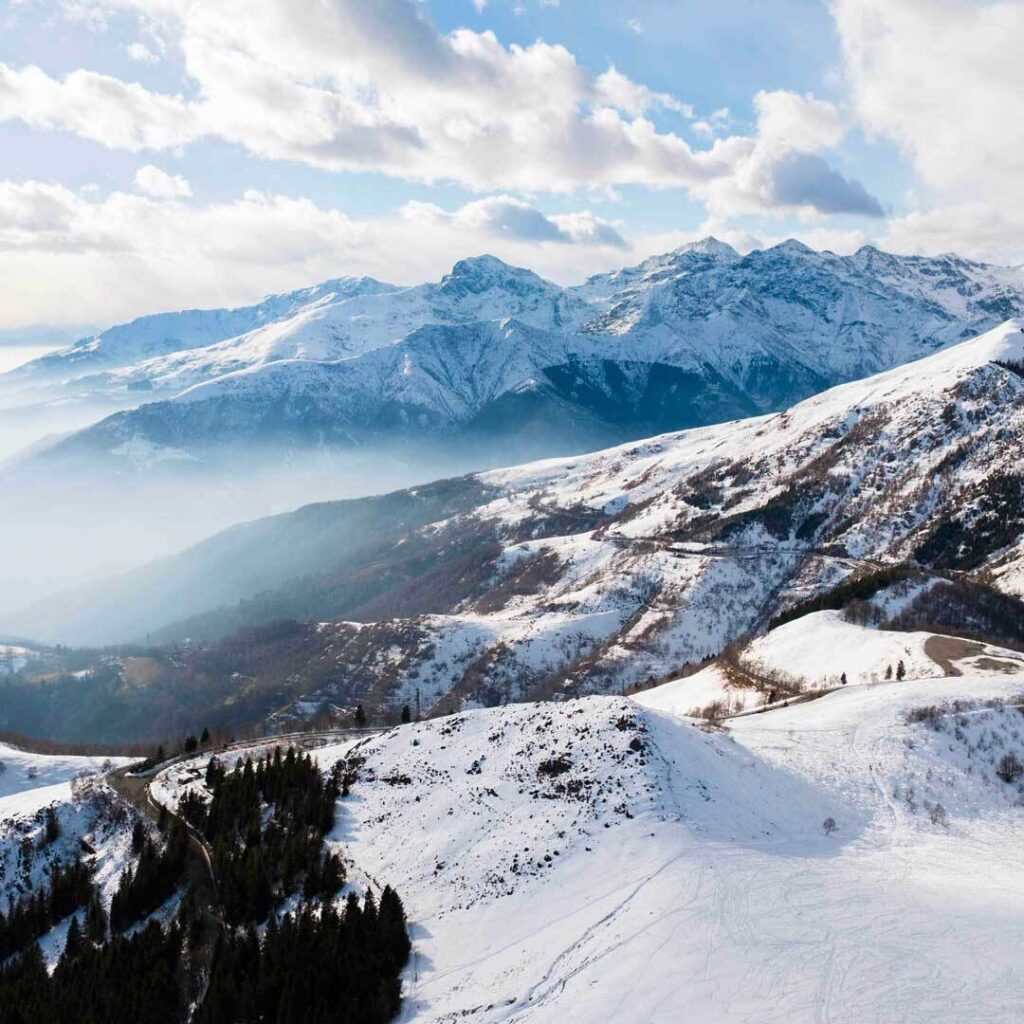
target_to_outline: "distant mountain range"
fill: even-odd
[[[91,402],[120,411],[30,454],[21,467],[68,470],[88,463],[120,472],[230,465],[230,460],[264,450],[274,454],[400,443],[440,448],[466,442],[493,451],[516,439],[533,455],[569,453],[677,429],[782,409],[828,387],[920,358],[1024,312],[1024,270],[978,264],[958,257],[899,257],[866,246],[850,257],[814,252],[794,240],[743,256],[712,238],[565,289],[487,255],[462,261],[439,283],[402,288],[365,278],[343,278],[236,310],[187,311],[140,318],[0,376],[0,402],[7,407]]]

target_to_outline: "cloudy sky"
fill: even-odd
[[[370,274],[399,284],[438,278],[458,257],[487,251],[566,283],[711,233],[745,250],[791,237],[842,253],[869,242],[901,252],[960,252],[996,262],[1024,263],[1024,118],[1019,117],[1024,0],[585,0],[6,0],[0,10],[0,339],[46,325],[105,324],[157,309],[238,303],[340,274]]]

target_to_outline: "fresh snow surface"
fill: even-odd
[[[20,750],[5,744],[0,744],[0,807],[0,819],[12,814],[31,813],[36,809],[56,800],[70,796],[70,783],[75,777],[96,774],[108,763],[112,765],[126,763],[125,759],[115,758],[36,754]]]
[[[838,687],[845,672],[848,686],[885,682],[886,670],[890,667],[893,682],[902,659],[908,680],[943,677],[946,673],[941,663],[928,653],[927,645],[932,641],[951,643],[958,670],[976,676],[990,673],[1019,675],[1024,686],[1024,654],[987,644],[976,644],[921,631],[907,632],[870,628],[846,621],[839,611],[824,611],[805,615],[752,640],[739,654],[740,663],[759,677],[794,681],[810,691]],[[723,702],[731,713],[762,707],[765,693],[753,687],[737,686],[718,664],[711,664],[698,672],[637,693],[632,698],[644,707],[684,716],[699,717],[699,711],[713,702]]]
[[[330,837],[354,864],[352,879],[396,886],[407,907],[414,944],[401,1019],[407,1021],[572,1021],[833,1024],[1008,1022],[1019,1016],[1024,967],[1017,953],[1024,920],[1024,880],[1015,861],[1023,811],[1021,785],[1003,783],[994,770],[1002,753],[1024,754],[1018,710],[986,707],[991,698],[1020,703],[1024,681],[993,674],[849,687],[808,703],[732,721],[725,732],[704,732],[686,720],[617,696],[476,711],[398,728],[378,737],[317,752],[324,769],[343,756],[359,758],[359,777]],[[938,727],[907,719],[913,710],[935,704]],[[822,829],[827,817],[837,824],[831,836]]]
[[[934,635],[926,632],[903,632],[864,628],[846,621],[839,611],[824,611],[804,616],[783,625],[752,641],[744,651],[743,660],[751,666],[795,676],[812,685],[839,685],[841,675],[845,673],[849,684],[883,680],[888,666],[895,677],[899,661],[903,661],[908,679],[934,677],[944,674],[938,664],[925,653],[925,644]]]
[[[635,694],[633,698],[638,704],[650,709],[685,716],[697,716],[702,709],[713,703],[723,702],[732,713],[764,705],[765,695],[754,688],[746,688],[733,685],[720,667],[712,664],[692,675],[673,680]]]

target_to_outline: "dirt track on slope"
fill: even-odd
[[[925,654],[940,666],[946,676],[959,676],[963,673],[954,663],[963,659],[984,654],[985,646],[976,642],[953,637],[941,636],[932,636],[926,641],[924,649]]]

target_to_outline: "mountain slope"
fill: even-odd
[[[258,304],[231,309],[188,310],[144,316],[125,324],[112,327],[95,336],[82,339],[72,345],[41,357],[0,376],[0,391],[28,390],[50,382],[82,378],[168,354],[210,345],[292,316],[301,310],[361,295],[370,295],[394,290],[394,286],[370,279],[349,277],[336,279],[290,293],[269,296]]]
[[[1012,1018],[1020,983],[1015,940],[1024,912],[1024,896],[1013,853],[1020,824],[1019,787],[997,777],[984,737],[999,751],[1024,756],[1016,720],[1021,679],[981,673],[849,689],[807,704],[731,722],[723,735],[617,697],[479,710],[397,728],[354,745],[350,741],[316,751],[324,771],[342,759],[354,775],[351,797],[340,799],[331,845],[349,861],[354,885],[390,882],[401,892],[410,921],[414,955],[405,976],[403,1020],[506,1022],[589,1020],[636,1022],[838,1021],[861,1024],[939,1019],[956,1024]],[[203,759],[165,772],[156,782],[163,800],[202,786]],[[962,721],[941,718],[944,704],[963,700]],[[931,705],[939,712],[933,726],[918,713]]]
[[[550,453],[552,432],[557,430],[558,446],[570,449],[601,447],[627,436],[648,436],[671,427],[695,425],[756,412],[757,408],[708,365],[687,369],[665,363],[628,360],[617,340],[555,334],[512,319],[447,327],[433,325],[420,328],[396,344],[374,349],[354,358],[328,362],[280,360],[231,373],[189,388],[172,400],[114,415],[52,447],[38,461],[39,465],[103,453],[109,464],[132,468],[156,457],[206,462],[246,456],[253,446],[300,447],[313,441],[320,445],[368,445],[399,440],[423,442],[425,434],[437,444],[483,443],[487,437],[534,438],[540,454]]]
[[[918,563],[946,588],[976,580],[1020,578],[1020,448],[1024,430],[1024,381],[1015,367],[1024,360],[1024,320],[1015,322],[908,366],[829,391],[780,414],[668,435],[587,456],[486,473],[377,499],[326,504],[237,528],[181,555],[88,592],[37,607],[7,626],[71,642],[123,639],[144,635],[211,637],[248,624],[294,617],[323,623],[308,637],[302,677],[310,702],[364,698],[396,707],[416,696],[441,708],[615,688],[671,674],[765,624],[781,610],[880,566]]]

